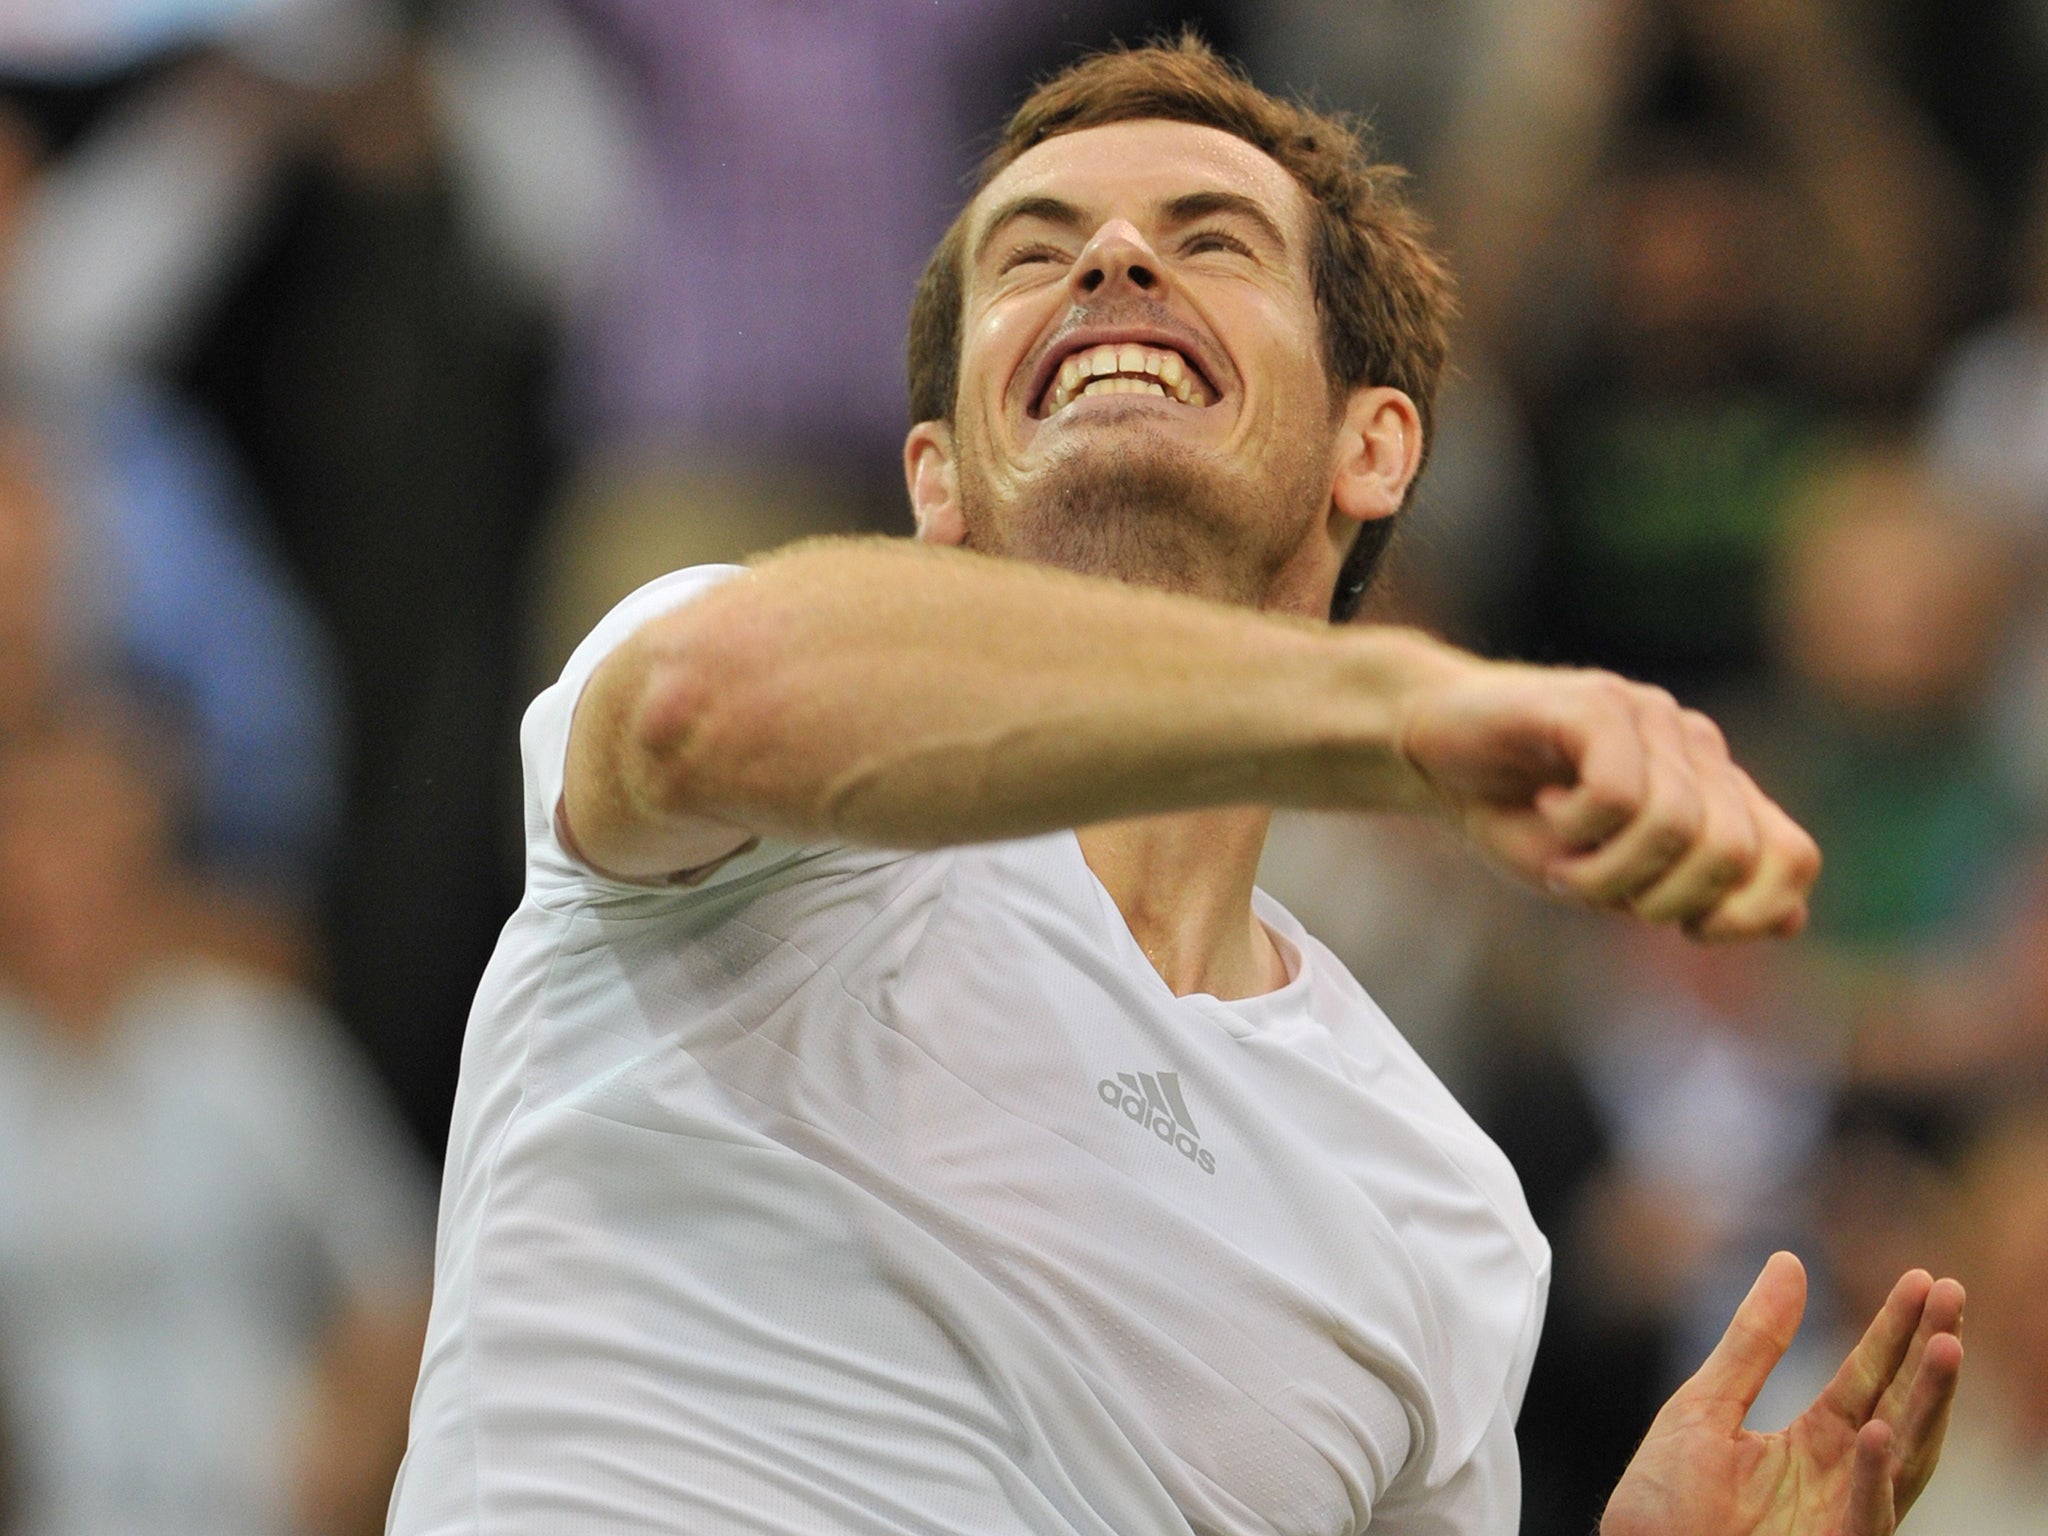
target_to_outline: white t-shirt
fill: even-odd
[[[563,849],[555,825],[572,710],[595,665],[638,626],[735,573],[729,566],[674,573],[638,591],[597,628],[523,722],[529,883],[481,987],[465,1048],[443,1196],[434,1309],[391,1536],[510,1531],[772,1533],[776,1536],[1143,1536],[1514,1532],[1520,1491],[1512,1427],[1540,1326],[1549,1259],[1509,1166],[1340,965],[1270,899],[1257,907],[1290,962],[1286,986],[1245,1002],[1171,994],[1068,834],[919,854],[763,844],[693,888],[633,886],[598,876]]]

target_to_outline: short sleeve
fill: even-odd
[[[744,572],[745,568],[735,565],[704,565],[669,573],[642,586],[611,610],[573,652],[560,678],[532,702],[521,723],[528,891],[537,898],[607,896],[642,897],[678,889],[674,882],[632,883],[594,869],[563,843],[558,824],[571,726],[583,691],[601,663],[639,629]],[[806,851],[790,843],[760,839],[687,884],[692,889],[725,882],[800,856]]]

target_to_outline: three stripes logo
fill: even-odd
[[[1213,1154],[1201,1145],[1176,1073],[1161,1071],[1140,1073],[1120,1073],[1100,1081],[1097,1093],[1104,1103],[1154,1134],[1208,1174],[1216,1172]]]

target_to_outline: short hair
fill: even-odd
[[[1424,463],[1433,441],[1435,394],[1445,365],[1454,301],[1449,270],[1427,242],[1423,220],[1403,195],[1404,170],[1372,160],[1361,131],[1351,121],[1264,93],[1190,32],[1173,41],[1096,53],[1038,86],[1012,116],[973,182],[976,195],[1029,149],[1059,135],[1128,120],[1167,120],[1214,127],[1248,142],[1280,164],[1304,190],[1312,208],[1311,278],[1322,327],[1323,360],[1335,399],[1366,384],[1397,387],[1414,400],[1422,422]],[[935,249],[916,290],[909,325],[908,370],[912,419],[952,421],[957,399],[964,256],[970,198]],[[1364,524],[1340,572],[1330,611],[1334,623],[1353,616],[1392,533],[1391,518]]]

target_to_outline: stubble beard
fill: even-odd
[[[1239,605],[1259,606],[1309,528],[1319,523],[1329,499],[1312,442],[1291,443],[1280,461],[1287,469],[1264,479],[1207,460],[1191,448],[1148,433],[1103,433],[1098,440],[1079,442],[1053,462],[1012,506],[1000,505],[983,465],[963,455],[959,485],[966,547],[1120,581]],[[1106,415],[1096,427],[1114,427],[1118,418]]]

